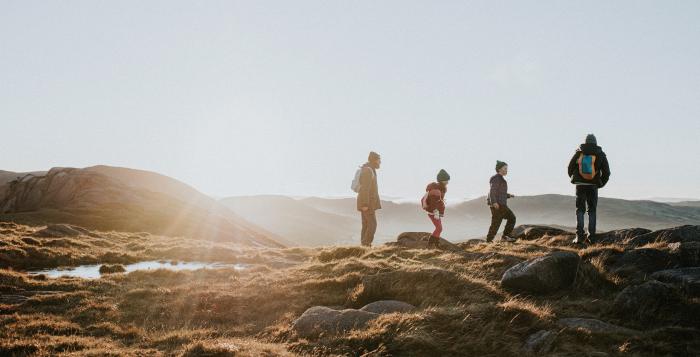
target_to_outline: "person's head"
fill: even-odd
[[[508,164],[504,162],[500,161],[497,160],[496,167],[496,172],[501,175],[505,177],[508,173]]]
[[[445,186],[449,183],[450,177],[450,175],[443,169],[441,169],[437,175],[437,181],[441,184]]]
[[[594,134],[588,134],[585,139],[585,144],[588,144],[597,145],[597,140]]]
[[[371,153],[370,151],[368,158],[368,162],[371,167],[375,169],[379,169],[381,165],[381,158],[379,154],[373,151]]]

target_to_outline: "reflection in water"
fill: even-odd
[[[223,268],[231,268],[237,270],[243,270],[247,266],[243,264],[231,264],[217,263],[170,261],[145,261],[132,264],[124,265],[126,273],[132,272],[138,270],[147,270],[164,269],[177,271],[182,270],[212,269]],[[28,272],[33,275],[42,274],[50,278],[56,278],[64,276],[77,277],[89,279],[96,279],[101,277],[99,270],[101,265],[84,265],[75,267],[51,269]]]

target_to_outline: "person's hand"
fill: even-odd
[[[366,207],[361,207],[361,211],[363,212],[367,212],[369,209],[369,207],[368,207],[364,206]]]
[[[508,194],[510,198],[512,198],[517,197],[513,194]]]
[[[439,209],[438,211],[437,209],[433,211],[433,216],[434,218],[439,220],[440,218]]]
[[[497,203],[495,203],[491,206],[493,206],[493,208],[497,210],[500,209],[500,205]]]

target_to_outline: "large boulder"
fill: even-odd
[[[651,248],[640,248],[638,249],[632,249],[625,251],[622,255],[618,257],[612,265],[608,267],[609,272],[622,277],[634,277],[643,278],[647,275],[656,271],[667,269],[673,266],[673,260],[671,254],[665,251]]]
[[[501,278],[501,286],[509,290],[517,292],[538,293],[551,293],[567,287],[571,285],[575,278],[580,259],[579,255],[575,253],[561,251],[531,260],[520,263],[508,269]]]
[[[600,334],[607,335],[611,334],[624,335],[635,335],[639,334],[639,331],[615,325],[599,320],[587,318],[561,318],[557,323],[560,327],[572,329],[592,334]]]
[[[428,249],[428,241],[430,237],[431,233],[421,232],[405,232],[400,234],[397,238],[396,244],[400,246],[412,249]],[[460,247],[440,237],[439,247],[440,249],[454,251],[463,251]]]
[[[604,244],[623,243],[631,239],[651,232],[651,230],[643,228],[630,228],[626,229],[614,230],[609,232],[597,233],[595,236],[595,243]]]
[[[383,300],[370,303],[361,308],[360,310],[374,313],[381,314],[400,312],[407,312],[412,311],[416,307],[408,303],[396,300]]]
[[[640,246],[655,242],[663,242],[670,243],[681,242],[700,241],[700,225],[686,225],[682,226],[655,231],[638,236],[629,240],[629,244]]]
[[[689,268],[672,269],[659,271],[651,275],[652,278],[662,282],[675,285],[684,291],[688,295],[694,297],[700,297],[700,267],[693,267]]]
[[[652,280],[642,284],[628,287],[618,294],[613,304],[613,310],[619,317],[644,323],[651,323],[657,321],[677,322],[681,320],[678,313],[683,310],[684,304],[683,299],[675,288],[671,285]]]
[[[573,233],[561,229],[543,225],[521,225],[514,228],[512,233],[513,237],[518,239],[527,240],[534,240],[542,238],[546,236],[551,237],[555,236],[559,236],[572,235]]]
[[[686,267],[696,267],[700,266],[700,241],[688,241],[686,242],[681,242],[671,243],[668,245],[672,253],[678,256],[681,266]]]
[[[298,318],[293,322],[292,329],[301,337],[308,338],[318,336],[322,334],[333,334],[346,332],[355,329],[359,329],[364,327],[371,321],[383,314],[399,312],[406,312],[415,308],[414,306],[401,301],[391,300],[386,301],[377,301],[366,305],[360,309],[348,309],[338,310],[323,306],[315,306],[308,309]]]

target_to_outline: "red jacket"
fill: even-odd
[[[446,191],[446,187],[441,184],[437,182],[434,182],[429,184],[426,188],[427,195],[426,200],[426,206],[425,210],[430,213],[434,212],[437,209],[442,216],[445,212],[445,207],[444,198]]]

